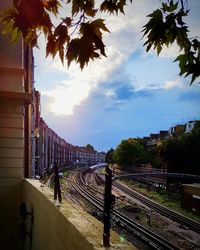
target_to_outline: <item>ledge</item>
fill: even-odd
[[[0,97],[2,100],[5,99],[11,99],[18,102],[26,104],[30,104],[31,103],[31,99],[32,99],[31,93],[27,93],[23,92],[25,93],[18,92],[2,91],[0,91]]]
[[[24,74],[25,70],[20,68],[14,68],[0,67],[0,72],[13,73],[17,73]]]
[[[42,187],[40,182],[36,180],[25,179],[23,183],[23,194],[24,200],[29,208],[32,209],[34,218],[33,233],[32,250],[54,249],[59,250],[71,249],[75,250],[94,249],[100,250],[105,249],[115,250],[114,249],[132,250],[136,249],[133,245],[126,241],[120,241],[120,236],[111,230],[111,247],[107,248],[104,248],[102,242],[103,224],[97,220],[78,206],[64,199],[61,206],[56,206],[53,197],[53,192],[46,186]]]

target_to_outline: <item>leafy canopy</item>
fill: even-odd
[[[46,56],[50,55],[54,58],[58,54],[62,62],[67,61],[68,67],[73,61],[79,64],[81,69],[88,64],[89,60],[93,60],[102,56],[106,56],[105,47],[103,40],[103,32],[110,32],[105,24],[105,20],[96,17],[101,13],[105,12],[109,14],[113,14],[124,13],[124,8],[128,0],[101,0],[97,1],[93,0],[13,0],[13,7],[4,11],[1,20],[4,25],[3,33],[12,32],[11,42],[16,42],[22,36],[27,44],[33,46],[37,46],[38,36],[43,33],[46,39]],[[175,60],[179,63],[180,71],[180,75],[191,76],[191,84],[196,78],[200,76],[200,42],[197,37],[191,39],[188,34],[189,30],[183,19],[188,15],[189,11],[187,7],[187,0],[163,0],[161,7],[149,15],[149,21],[143,28],[143,36],[147,38],[145,44],[147,52],[152,48],[156,50],[158,54],[162,51],[163,45],[168,46],[176,42],[180,49],[181,53]],[[70,14],[65,16],[60,16],[60,9],[64,6],[68,9]],[[60,23],[57,25],[53,24],[55,19]]]
[[[109,164],[113,164],[115,162],[114,155],[114,149],[112,148],[109,150],[108,150],[107,154],[106,152],[105,162]]]
[[[191,75],[191,84],[196,78],[200,76],[200,42],[197,38],[199,37],[191,38],[189,36],[189,30],[186,24],[183,19],[188,15],[189,11],[187,7],[187,0],[180,0],[176,1],[170,0],[171,1],[166,1],[167,3],[162,2],[162,7],[156,10],[148,16],[150,19],[148,23],[143,27],[144,37],[145,35],[147,39],[144,44],[146,47],[146,51],[148,51],[152,48],[157,50],[158,56],[164,45],[168,47],[170,45],[176,42],[180,49],[181,54],[177,56],[177,58],[173,61],[178,61],[180,70],[180,75],[185,75],[185,77]]]
[[[117,163],[120,165],[125,167],[133,165],[138,166],[136,165],[140,164],[144,156],[144,148],[142,144],[138,140],[133,138],[130,138],[126,140],[122,140],[120,144],[119,144],[114,152],[114,157]]]
[[[84,147],[87,147],[85,148],[91,151],[94,151],[94,147],[90,144],[88,144]]]
[[[199,121],[195,123],[195,127],[193,129],[191,133],[182,135],[181,136],[172,138],[164,142],[159,153],[160,153],[160,157],[163,162],[167,165],[168,171],[169,172],[176,172],[183,173],[198,174],[199,176],[200,156],[199,152],[200,144],[200,123]]]

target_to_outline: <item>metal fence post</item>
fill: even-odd
[[[105,186],[104,203],[104,211],[103,215],[104,225],[103,239],[103,243],[104,247],[109,247],[110,245],[110,236],[111,216],[111,204],[112,198],[111,194],[112,184],[112,171],[107,164],[106,168],[105,179]]]

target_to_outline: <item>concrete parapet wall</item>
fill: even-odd
[[[15,102],[10,99],[2,99],[0,95],[0,226],[0,249],[5,250],[22,250],[22,242],[18,239],[19,235],[19,209],[22,199],[22,179],[24,175],[24,123],[23,106],[21,103]],[[6,83],[0,82],[0,89]]]
[[[38,180],[24,180],[23,187],[23,199],[26,203],[29,210],[33,212],[34,219],[32,227],[33,231],[32,244],[32,250],[77,250],[104,249],[102,241],[103,224],[91,216],[78,206],[64,200],[60,207],[55,205],[53,199],[53,193],[48,187],[42,187]],[[120,242],[120,236],[112,231],[111,236],[111,247],[108,249],[120,249],[127,250],[136,249],[131,244],[126,241]],[[29,249],[29,237],[27,237],[26,244],[26,249]],[[28,219],[27,224],[29,229],[31,228],[30,219]]]

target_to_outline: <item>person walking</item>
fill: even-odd
[[[57,197],[60,204],[62,201],[61,193],[60,182],[58,172],[58,168],[57,163],[54,163],[54,200],[57,201]]]

